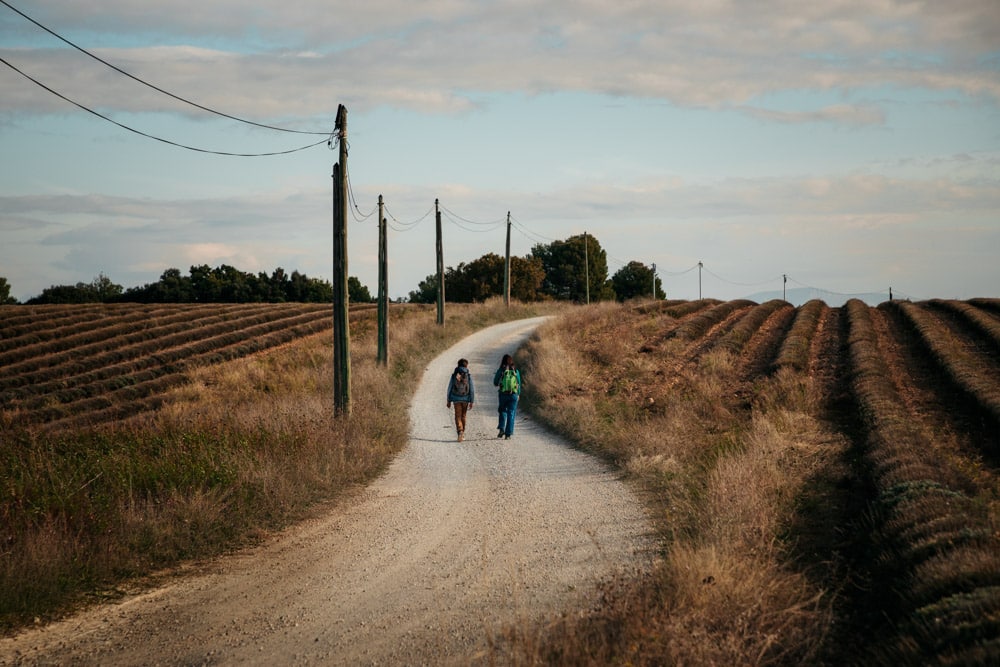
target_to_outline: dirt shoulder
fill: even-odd
[[[0,640],[0,664],[466,664],[489,661],[490,640],[508,624],[532,625],[560,612],[588,607],[597,582],[623,569],[648,568],[654,547],[650,526],[636,495],[600,462],[573,449],[522,414],[511,441],[496,440],[496,393],[490,380],[501,354],[514,351],[542,321],[537,318],[494,326],[469,337],[430,362],[412,400],[410,442],[384,475],[343,507],[275,537],[265,545],[216,561],[203,571],[114,604],[95,607],[66,620]],[[445,408],[445,387],[458,357],[469,358],[477,395],[464,442],[456,443],[451,411]]]

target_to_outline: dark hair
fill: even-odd
[[[460,358],[457,364],[458,367],[467,367],[468,365],[468,360],[464,358]]]
[[[513,357],[509,354],[504,354],[501,361],[500,366],[507,366],[514,367],[514,362]]]

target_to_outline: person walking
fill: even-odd
[[[494,375],[493,383],[498,389],[498,438],[510,439],[514,431],[514,425],[521,386],[521,373],[515,366],[513,358],[510,354],[505,354],[502,358],[500,365]]]
[[[457,365],[450,378],[447,391],[447,408],[454,406],[454,415],[457,432],[457,440],[460,442],[464,440],[464,434],[466,426],[467,411],[472,408],[475,400],[473,380],[468,368],[468,360],[463,358],[459,360]]]

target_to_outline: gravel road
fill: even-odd
[[[503,353],[512,352],[537,328],[542,317],[497,325],[470,336],[429,363],[411,404],[411,441],[383,476],[334,512],[279,534],[265,544],[222,559],[157,589],[88,610],[66,620],[0,640],[0,664],[92,664],[113,665],[282,664],[392,665],[504,663],[503,654],[490,653],[489,639],[511,623],[527,627],[566,610],[586,608],[598,582],[618,571],[649,567],[654,549],[650,526],[635,494],[601,463],[571,448],[521,413],[512,440],[496,440],[497,398],[491,376]],[[469,358],[478,401],[470,413],[465,442],[456,443],[452,412],[445,407],[445,387],[458,357]]]

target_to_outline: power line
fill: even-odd
[[[367,214],[362,213],[354,195],[353,186],[350,177],[350,171],[348,167],[346,177],[347,175],[348,191],[349,199],[353,207],[352,211],[352,215],[357,222],[363,222],[375,214],[378,206],[374,207],[372,211]]]
[[[754,287],[769,284],[781,279],[781,276],[754,283],[743,283],[731,281],[716,274],[710,271],[706,268],[702,267],[705,272],[719,280],[728,284],[745,287]]]
[[[500,218],[500,219],[488,222],[481,222],[472,220],[458,215],[441,204],[440,209],[453,219],[453,221],[456,219],[470,225],[483,226],[488,226],[494,228],[505,223],[505,218]]]
[[[266,129],[283,132],[327,136],[329,132],[304,131],[278,127],[260,123],[241,118],[212,109],[172,93],[137,77],[85,49],[40,23],[23,12],[9,4],[6,0],[0,0],[2,4],[48,33],[84,54],[127,77],[139,83],[174,99],[199,109],[228,119]]]
[[[448,219],[451,223],[463,230],[475,233],[483,233],[493,231],[505,223],[504,219],[491,223],[475,223],[455,215],[443,207],[441,207],[442,212],[444,217]]]
[[[410,231],[417,225],[425,219],[432,213],[434,209],[433,205],[420,217],[412,221],[404,222],[398,220],[388,209],[387,205],[383,205],[383,210],[389,219],[396,223],[396,225],[390,225],[391,228],[401,232]]]
[[[52,94],[97,117],[135,134],[173,146],[193,151],[204,153],[238,157],[258,157],[282,155],[305,150],[324,143],[326,139],[297,148],[281,151],[258,153],[240,153],[220,151],[200,148],[172,141],[141,131],[121,123],[65,96],[35,79],[0,56],[0,62],[7,66],[27,79]]]

